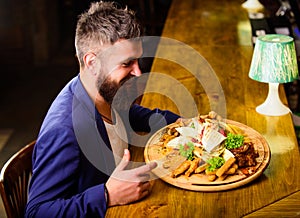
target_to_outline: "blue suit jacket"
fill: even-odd
[[[108,136],[102,119],[81,83],[79,76],[77,76],[67,84],[54,101],[51,106],[47,114],[41,127],[33,153],[33,173],[29,187],[29,197],[26,209],[26,217],[104,217],[107,208],[104,193],[104,184],[107,180],[114,169],[115,165]],[[127,130],[131,128],[136,131],[155,131],[167,124],[175,121],[180,117],[168,111],[154,110],[150,110],[134,104],[129,111],[129,124],[125,125]],[[148,121],[151,120],[151,128]]]

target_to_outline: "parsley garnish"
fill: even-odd
[[[229,132],[225,141],[225,147],[228,149],[232,149],[240,147],[244,144],[244,136],[242,135],[237,135],[230,133]]]
[[[180,155],[181,155],[187,158],[187,160],[192,160],[194,156],[193,152],[194,148],[194,144],[192,142],[188,142],[188,143],[183,145],[181,144],[179,145],[179,149]]]
[[[206,162],[210,165],[206,168],[209,169],[207,170],[211,172],[219,168],[225,163],[225,159],[222,157],[214,157],[210,159]]]

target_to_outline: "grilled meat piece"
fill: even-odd
[[[256,159],[259,156],[257,152],[254,148],[254,147],[253,143],[249,142],[250,143],[246,143],[242,146],[238,148],[229,150],[234,154],[234,155],[236,158],[236,163],[238,164],[239,168],[254,166],[257,164]]]

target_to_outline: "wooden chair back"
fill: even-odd
[[[31,177],[32,171],[32,154],[35,141],[33,141],[21,149],[10,158],[4,165],[1,171],[0,176],[0,192],[3,202],[6,213],[8,218],[24,217],[25,207],[27,203],[28,191],[28,184]]]

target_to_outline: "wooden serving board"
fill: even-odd
[[[262,135],[253,129],[241,123],[230,120],[226,120],[226,123],[237,126],[245,132],[251,140],[255,148],[258,152],[259,156],[257,159],[257,165],[253,167],[254,173],[247,176],[243,174],[240,170],[234,175],[229,176],[223,181],[217,181],[210,182],[204,173],[198,174],[192,174],[189,178],[183,175],[176,178],[171,178],[171,172],[181,163],[186,159],[180,156],[178,151],[171,149],[163,149],[158,143],[161,136],[165,133],[168,126],[165,127],[156,132],[148,141],[144,151],[144,155],[146,163],[155,161],[158,165],[152,172],[159,178],[168,183],[181,188],[196,191],[221,191],[236,188],[251,182],[261,175],[268,165],[271,157],[270,149],[267,142]],[[166,163],[170,164],[168,168],[164,167]]]

